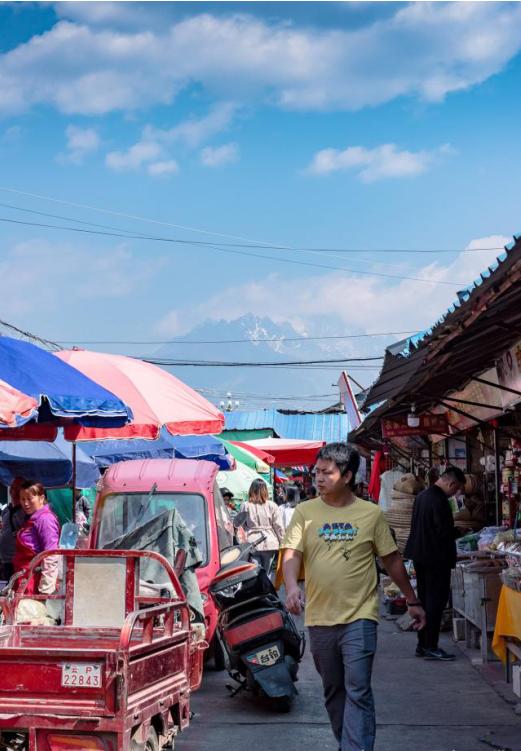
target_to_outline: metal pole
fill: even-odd
[[[71,518],[73,524],[76,520],[76,505],[75,501],[76,479],[76,443],[72,441],[72,497]]]
[[[500,481],[500,460],[498,438],[498,432],[496,427],[494,427],[493,432],[494,453],[495,459],[495,487],[496,509],[496,526],[499,526],[500,512],[500,490],[501,486]]]

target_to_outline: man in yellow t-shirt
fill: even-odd
[[[311,649],[316,667],[322,679],[326,706],[334,734],[342,751],[373,751],[375,739],[375,714],[371,683],[372,666],[376,647],[376,632],[378,616],[377,579],[375,555],[380,557],[389,575],[405,595],[410,613],[419,629],[425,625],[425,614],[415,595],[384,516],[379,507],[355,497],[353,487],[360,460],[357,452],[344,443],[332,443],[320,450],[315,467],[317,487],[320,497],[302,503],[296,508],[282,545],[284,549],[283,566],[287,608],[296,615],[302,612],[304,598],[297,582],[302,562],[305,570],[306,588],[305,621],[309,629]]]

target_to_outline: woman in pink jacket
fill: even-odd
[[[25,523],[18,533],[16,540],[16,549],[13,563],[15,572],[24,571],[35,556],[43,551],[57,549],[59,544],[60,526],[58,519],[48,504],[45,490],[42,484],[26,481],[20,491],[20,505],[26,515]],[[47,558],[42,562],[41,573],[35,574],[29,582],[25,590],[25,594],[52,594],[56,588],[58,568],[58,559],[56,555]]]

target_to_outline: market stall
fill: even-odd
[[[312,466],[315,463],[319,450],[326,444],[321,441],[312,441],[293,439],[267,438],[245,442],[243,444],[265,451],[275,458],[274,467]]]

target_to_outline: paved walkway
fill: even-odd
[[[485,751],[492,748],[498,751],[521,751],[521,717],[514,714],[513,705],[504,700],[447,638],[444,647],[457,652],[458,660],[453,663],[432,663],[414,658],[415,634],[398,632],[394,622],[383,621],[380,627],[378,652],[373,682],[376,696],[378,729],[376,751]],[[192,706],[196,714],[189,729],[177,740],[176,751],[299,751],[304,748],[322,751],[337,751],[322,703],[321,687],[308,652],[300,670],[299,691],[293,710],[288,714],[277,714],[262,706],[257,706],[252,696],[241,694],[231,699],[225,686],[229,679],[225,674],[208,671],[201,690],[193,699]],[[487,737],[488,743],[480,742]]]

